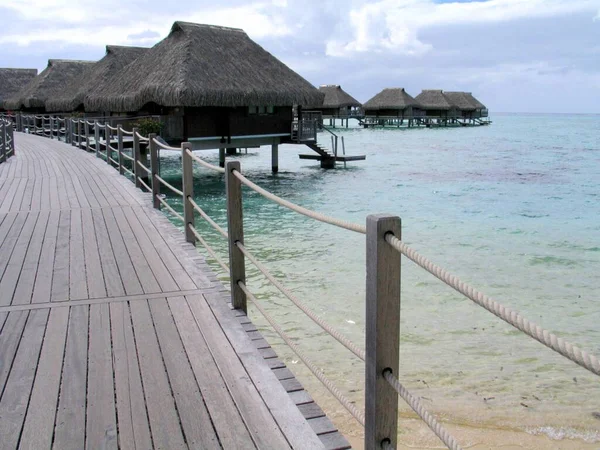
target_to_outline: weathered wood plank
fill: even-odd
[[[327,433],[319,435],[320,440],[322,441],[327,450],[344,450],[351,449],[351,445],[349,443],[342,434],[336,431],[336,432]]]
[[[48,316],[48,310],[38,310],[30,313],[22,338],[0,401],[0,437],[0,449],[15,449],[20,437],[33,383]]]
[[[308,422],[314,431],[318,435],[337,431],[336,427],[335,427],[327,417],[319,417],[312,419],[308,419]]]
[[[154,446],[158,448],[170,449],[187,448],[180,424],[180,418],[176,409],[169,382],[155,332],[148,304],[147,302],[132,302],[130,306],[135,338],[139,360],[150,425]]]
[[[69,238],[71,225],[71,211],[67,210],[62,210],[60,214],[58,229],[55,247],[55,255],[52,282],[52,301],[68,300],[69,296],[69,288],[70,284],[69,277],[69,264],[70,242]]]
[[[115,403],[114,398],[113,371],[112,364],[112,348],[111,344],[109,307],[106,303],[98,305],[90,305],[89,320],[88,380],[87,391],[86,449],[118,449]]]
[[[116,251],[111,244],[110,237],[101,210],[91,210],[90,212],[95,232],[95,238],[97,243],[102,273],[106,290],[106,295],[110,297],[119,297],[125,295],[125,290],[116,260],[115,255]]]
[[[59,402],[56,417],[53,449],[58,450],[80,450],[85,448],[87,375],[88,369],[87,364],[88,344],[89,306],[70,307],[70,314],[64,359]]]
[[[99,250],[99,244],[96,238],[96,232],[92,216],[91,210],[87,209],[82,209],[81,213],[83,237],[83,245],[85,261],[85,268],[88,291],[88,298],[97,298],[106,297],[107,293],[105,286],[104,274],[100,259]]]
[[[320,417],[324,417],[325,415],[324,411],[320,408],[318,404],[311,402],[313,403],[308,403],[298,406],[300,411],[306,419],[311,419]]]
[[[32,296],[32,303],[43,303],[51,300],[51,296],[52,282],[54,269],[55,253],[60,214],[60,211],[50,211],[43,242],[38,264]]]
[[[17,311],[9,314],[5,321],[0,334],[0,393],[3,390],[6,382],[21,339],[28,316],[28,311]]]
[[[69,314],[69,307],[51,309],[45,335],[26,418],[19,447],[21,449],[29,449],[34,450],[51,448],[59,391]]]
[[[143,449],[152,448],[152,444],[144,395],[129,308],[128,303],[112,303],[110,306],[111,330],[113,349],[113,360],[117,409],[117,415],[119,430],[119,446],[123,449]]]
[[[193,448],[220,448],[219,442],[194,375],[166,300],[158,299],[149,302],[152,316],[160,348],[176,403],[182,427],[185,434],[187,445]]]
[[[246,448],[254,445],[251,437],[229,392],[216,363],[197,323],[185,299],[181,298],[170,298],[168,302],[173,315],[193,371],[210,415],[216,429],[223,448]]]
[[[87,270],[84,249],[82,222],[82,210],[72,210],[70,217],[70,228],[69,269],[69,295],[68,299],[81,299],[88,298],[88,287],[86,275]]]

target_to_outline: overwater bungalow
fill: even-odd
[[[135,63],[126,67],[100,91],[96,90],[85,98],[85,111],[102,111],[108,113],[126,113],[138,115],[159,115],[165,126],[162,133],[165,138],[177,141],[186,140],[192,142],[195,149],[252,147],[262,145],[277,145],[284,142],[300,142],[312,136],[316,140],[316,131],[298,125],[302,120],[302,106],[322,104],[323,96],[315,87],[249,38],[244,30],[182,22],[175,22],[169,35],[138,58]]]
[[[404,88],[385,88],[365,103],[363,106],[365,116],[364,127],[375,126],[383,126],[387,125],[394,126],[399,126],[404,125],[405,121],[407,126],[412,126],[414,122],[414,117],[420,117],[424,115],[423,110],[419,102],[406,92]]]
[[[464,92],[464,94],[475,106],[475,110],[472,117],[476,119],[481,118],[487,118],[489,114],[487,107],[482,103],[470,92]]]
[[[457,118],[472,119],[474,115],[477,108],[476,104],[468,98],[465,92],[455,91],[444,91],[444,96],[453,104],[457,107],[458,111]]]
[[[318,90],[324,94],[323,106],[311,108],[313,110],[320,112],[323,119],[329,119],[330,125],[335,126],[335,119],[342,119],[342,125],[345,119],[347,127],[349,118],[362,118],[363,115],[361,103],[341,88],[341,85],[321,85]]]
[[[103,92],[111,78],[117,75],[128,65],[145,52],[148,48],[107,45],[105,56],[78,77],[63,87],[61,91],[46,100],[46,112],[60,112],[67,113],[76,111],[79,112],[84,112],[84,101],[87,96]],[[87,115],[98,115],[93,111],[87,111]]]
[[[4,101],[16,95],[22,88],[36,77],[38,73],[37,69],[5,68],[0,68],[0,112],[5,112],[10,109],[4,106]]]
[[[47,68],[28,83],[17,93],[5,100],[4,106],[8,109],[40,114],[46,112],[46,101],[58,95],[75,80],[87,70],[93,66],[94,62],[88,61],[81,61],[54,59],[49,59]]]
[[[446,96],[442,90],[423,90],[415,99],[419,102],[422,108],[425,112],[425,117],[422,121],[426,126],[435,125],[440,125],[447,126],[460,115],[459,107],[451,100]]]

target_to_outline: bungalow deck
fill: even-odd
[[[152,208],[151,195],[142,193],[102,161],[61,142],[19,133],[16,137],[16,154],[0,167],[0,449],[193,448],[350,448],[347,442],[272,350],[243,312],[231,309],[225,289],[195,249],[162,214]]]

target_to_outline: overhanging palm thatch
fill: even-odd
[[[5,106],[11,109],[34,108],[44,108],[45,104],[48,99],[61,94],[65,88],[87,70],[93,66],[94,62],[88,61],[76,61],[70,60],[50,59],[47,68],[25,86],[13,97],[5,101]]]
[[[243,30],[182,22],[175,22],[169,35],[138,59],[135,66],[129,66],[118,76],[114,78],[104,91],[89,96],[84,103],[87,110],[125,112],[139,110],[144,105],[151,102],[166,107],[232,107],[254,105],[281,106],[322,104],[323,95],[315,87],[249,38]]]
[[[5,109],[4,104],[4,100],[16,95],[21,89],[37,76],[37,69],[4,68],[0,68],[0,110]]]
[[[453,91],[455,92],[449,91],[445,91],[444,94],[449,101],[453,104],[457,106],[461,111],[474,111],[477,107],[467,96],[465,92]]]
[[[415,99],[419,102],[423,109],[430,110],[444,110],[446,111],[457,107],[443,92],[442,90],[423,90]]]
[[[324,94],[324,98],[322,106],[319,108],[328,109],[335,109],[351,107],[360,107],[361,103],[341,88],[341,85],[321,85],[318,90]]]
[[[121,70],[142,55],[149,48],[116,46],[108,45],[106,48],[106,56],[92,66],[92,68],[84,73],[67,86],[61,94],[48,99],[46,103],[46,110],[50,112],[61,111],[65,112],[74,111],[84,104],[85,97],[97,93],[102,93],[110,81],[112,77],[119,74]]]
[[[385,88],[369,100],[363,105],[365,112],[372,110],[403,110],[410,107],[421,107],[418,101],[407,93],[404,88]]]
[[[487,107],[476,98],[475,98],[471,92],[465,92],[464,95],[475,105],[476,109],[487,109]]]

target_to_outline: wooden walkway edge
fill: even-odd
[[[241,311],[231,309],[228,293],[196,250],[164,215],[152,208],[151,196],[136,189],[133,184],[93,155],[56,141],[16,132],[16,155],[0,166],[0,449],[187,448],[344,449],[350,446]]]

